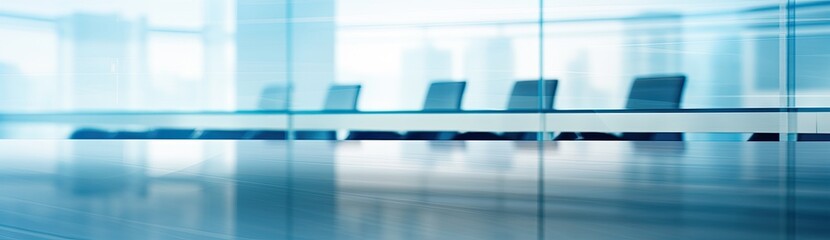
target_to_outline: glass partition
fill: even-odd
[[[684,76],[686,80],[680,104],[680,108],[737,108],[782,107],[779,98],[779,22],[781,18],[778,8],[780,0],[746,1],[586,1],[546,0],[545,5],[545,51],[545,78],[560,78],[561,83],[556,106],[560,109],[625,109],[635,79],[656,76]]]
[[[464,110],[505,110],[510,96],[510,90],[517,80],[539,80],[538,1],[530,0],[508,1],[386,1],[374,0],[344,1],[334,1],[336,15],[332,20],[335,26],[334,59],[334,84],[361,84],[363,88],[358,108],[363,111],[420,110],[424,107],[430,84],[434,82],[467,82],[460,108]]]
[[[817,107],[824,108],[830,105],[830,98],[828,98],[828,90],[830,90],[830,67],[830,44],[830,21],[827,17],[830,12],[830,2],[811,0],[798,0],[794,10],[795,17],[791,32],[795,34],[793,58],[795,89],[796,93],[795,102],[796,107]]]
[[[2,1],[0,9],[0,32],[5,40],[0,55],[0,72],[4,77],[0,81],[4,92],[0,104],[4,112],[108,111],[212,111],[236,109],[234,68],[236,64],[234,60],[235,5],[227,1],[208,0],[156,1],[59,1],[35,0],[24,3],[17,1]],[[244,65],[255,63],[242,62],[244,71]]]
[[[58,206],[19,197],[2,200],[10,206],[39,205],[12,213],[11,223],[49,218],[30,213],[43,207],[65,221],[68,209],[85,219],[100,210],[101,224],[131,225],[127,206],[143,205],[164,211],[168,198],[192,197],[198,204],[171,206],[186,210],[170,219],[138,219],[176,234],[225,237],[311,237],[426,238],[612,238],[655,239],[737,236],[776,237],[828,232],[823,226],[829,212],[813,205],[826,199],[825,161],[818,147],[793,141],[830,141],[829,97],[830,83],[830,2],[823,0],[165,0],[0,0],[0,138],[105,139],[109,141],[7,141],[10,189],[31,184],[48,187]],[[170,227],[162,222],[177,220],[198,227]],[[22,146],[37,145],[35,152],[15,153]],[[124,140],[235,140],[232,141],[113,141]],[[104,186],[100,192],[89,191],[85,186]],[[791,141],[786,143],[750,143],[746,141]]]
[[[532,114],[552,110],[647,112],[698,109],[717,112],[775,112],[787,107],[823,107],[826,26],[824,17],[828,5],[824,1],[750,0],[712,1],[637,0],[624,2],[607,0],[434,1],[326,0],[304,1],[269,0],[67,1],[36,0],[25,3],[0,0],[0,34],[5,40],[0,49],[0,111],[15,119],[19,114],[38,113],[209,113],[283,115],[281,130],[314,128],[320,122],[320,129],[345,131],[372,126],[373,121],[396,124],[396,131],[428,130],[504,132],[538,130],[547,124],[546,132],[568,130],[552,127],[558,113]],[[301,115],[339,113],[388,113],[380,117],[348,119],[330,116],[287,118],[289,109]],[[390,114],[417,114],[425,112],[490,114],[485,117],[450,117],[446,120],[418,115],[397,117]],[[819,118],[799,118],[813,133],[822,129]],[[764,125],[767,133],[805,130]],[[736,133],[750,134],[761,128],[735,129]],[[241,118],[235,128],[244,127],[248,117]],[[143,122],[124,122],[123,126],[134,127]],[[677,129],[690,132],[706,132],[698,129]],[[194,125],[215,122],[219,120],[205,120]],[[67,119],[46,116],[42,119]]]

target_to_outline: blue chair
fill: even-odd
[[[258,108],[262,110],[283,111],[289,108],[288,92],[288,88],[279,84],[273,84],[275,85],[270,85],[263,89],[260,95],[260,99],[258,103]],[[283,140],[287,139],[287,132],[280,130],[253,130],[246,137],[246,139],[257,140]]]
[[[328,91],[323,110],[325,111],[348,112],[355,112],[357,109],[357,105],[361,87],[360,85],[335,85],[330,87],[329,91]],[[336,131],[327,130],[329,131],[294,131],[294,138],[300,140],[337,140]]]
[[[464,91],[466,86],[466,82],[435,82],[430,85],[422,110],[429,111],[459,111]],[[346,140],[450,140],[458,133],[445,131],[438,132],[434,131],[415,131],[409,132],[402,136],[396,132],[384,131],[352,131]]]
[[[514,84],[508,104],[507,110],[512,111],[539,111],[552,110],[556,91],[558,84],[558,80],[546,80],[542,81],[536,80],[529,80],[525,81],[519,81]],[[500,134],[484,132],[468,132],[457,136],[453,140],[537,140],[537,132],[507,132]],[[542,86],[542,90],[544,97],[540,99],[540,85]]]
[[[460,111],[462,101],[467,82],[435,82],[430,85],[423,107],[423,111]],[[404,140],[451,140],[459,133],[451,131],[412,131],[406,133],[403,137]]]
[[[81,128],[76,130],[68,137],[71,139],[109,139],[111,138],[113,134],[112,133],[105,130],[90,128]]]
[[[236,140],[245,139],[249,133],[249,131],[243,130],[204,130],[198,137],[198,139],[209,140]]]
[[[459,111],[460,109],[463,96],[467,83],[462,81],[456,82],[449,81],[451,82],[433,82],[430,86],[427,93],[423,107],[423,110],[428,111]]]
[[[685,86],[686,77],[681,74],[676,76],[641,77],[635,80],[630,92],[626,107],[628,109],[676,109],[680,108],[680,104]],[[625,140],[646,141],[683,141],[683,133],[623,133],[621,137]]]
[[[357,111],[357,105],[361,89],[361,85],[335,85],[331,86],[327,94],[324,106],[324,111],[339,111],[352,112]]]
[[[151,139],[192,139],[196,131],[193,129],[155,129],[149,135]]]
[[[639,77],[635,80],[631,88],[626,106],[626,109],[679,109],[685,84],[687,78],[681,74],[676,76]]]
[[[274,84],[265,87],[261,92],[259,101],[257,106],[259,110],[282,111],[287,110],[289,102],[288,97],[288,89],[286,86],[279,84]],[[250,130],[243,137],[243,139],[258,140],[285,140],[287,135],[287,131],[277,130]],[[209,132],[214,130],[205,130]],[[239,133],[234,135],[239,136]]]
[[[642,77],[635,79],[630,91],[626,107],[626,109],[639,110],[669,109],[678,109],[679,107],[686,81],[686,77],[682,75],[673,75],[669,76],[660,76]],[[569,138],[575,135],[582,140],[616,140],[639,141],[683,141],[683,133],[649,133],[645,132],[633,133],[624,133],[619,136],[607,133],[589,132],[582,133],[569,133],[564,137],[558,137],[554,140],[577,140]]]
[[[556,91],[558,86],[558,80],[545,80],[540,82],[539,80],[530,80],[526,81],[520,81],[515,83],[507,107],[508,110],[523,110],[527,111],[552,110]],[[544,98],[540,100],[540,92],[543,92]],[[542,85],[542,91],[538,88]],[[540,107],[540,101],[542,105]]]
[[[259,110],[288,110],[289,99],[287,98],[288,94],[287,95],[288,88],[282,85],[278,84],[274,84],[265,87],[261,93],[258,105]]]

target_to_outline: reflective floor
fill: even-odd
[[[206,141],[48,141],[10,140],[0,142],[0,239],[451,239],[830,239],[830,143],[646,142],[442,142]]]

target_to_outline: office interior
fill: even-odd
[[[0,232],[13,239],[38,238],[241,239],[824,239],[829,237],[830,165],[823,157],[830,140],[830,2],[825,0],[447,0],[126,0],[112,1],[0,0],[0,154],[0,177],[10,181],[0,195]]]

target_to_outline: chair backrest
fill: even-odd
[[[243,133],[239,131],[233,132],[228,132],[220,130],[206,130],[198,137],[201,139],[238,139],[271,140],[282,140],[286,139],[286,131],[281,131],[257,130],[246,131]],[[289,87],[288,89],[285,85],[277,84],[265,86],[261,93],[258,105],[259,110],[288,110],[289,106],[288,93]]]
[[[636,78],[631,88],[626,107],[628,109],[676,109],[680,107],[680,103],[685,85],[686,77],[681,75],[674,76],[666,76],[644,77]]]
[[[628,109],[679,109],[685,85],[686,77],[682,75],[675,75],[673,76],[664,76],[642,77],[636,78],[631,88],[626,107]],[[642,140],[663,141],[683,141],[683,133],[623,133],[622,139],[638,141]]]
[[[460,110],[462,99],[466,85],[466,82],[435,82],[430,85],[423,107],[424,110],[443,111],[456,111]]]
[[[325,101],[324,110],[329,111],[345,111],[349,112],[357,110],[357,103],[361,87],[360,85],[334,85],[330,87]],[[326,130],[320,131],[313,130],[309,131],[294,131],[294,139],[299,140],[337,140],[337,135],[336,131]]]
[[[288,88],[282,85],[269,85],[264,88],[260,96],[258,104],[258,108],[261,110],[288,110],[288,98],[287,100],[288,92]]]
[[[331,111],[356,111],[357,107],[357,104],[361,88],[361,85],[335,85],[330,87],[325,100],[324,110]]]
[[[529,80],[527,81],[519,81],[514,84],[508,104],[507,109],[510,110],[548,110],[553,109],[553,104],[556,91],[558,84],[558,80],[545,80],[541,82],[538,80]],[[542,107],[539,106],[540,102],[540,86],[542,86],[543,94],[544,96],[542,100]]]
[[[458,111],[460,110],[464,92],[466,86],[466,82],[435,82],[430,85],[424,104],[423,110],[430,111]],[[458,134],[457,132],[437,131],[410,131],[403,135],[402,139],[407,140],[451,140]]]

